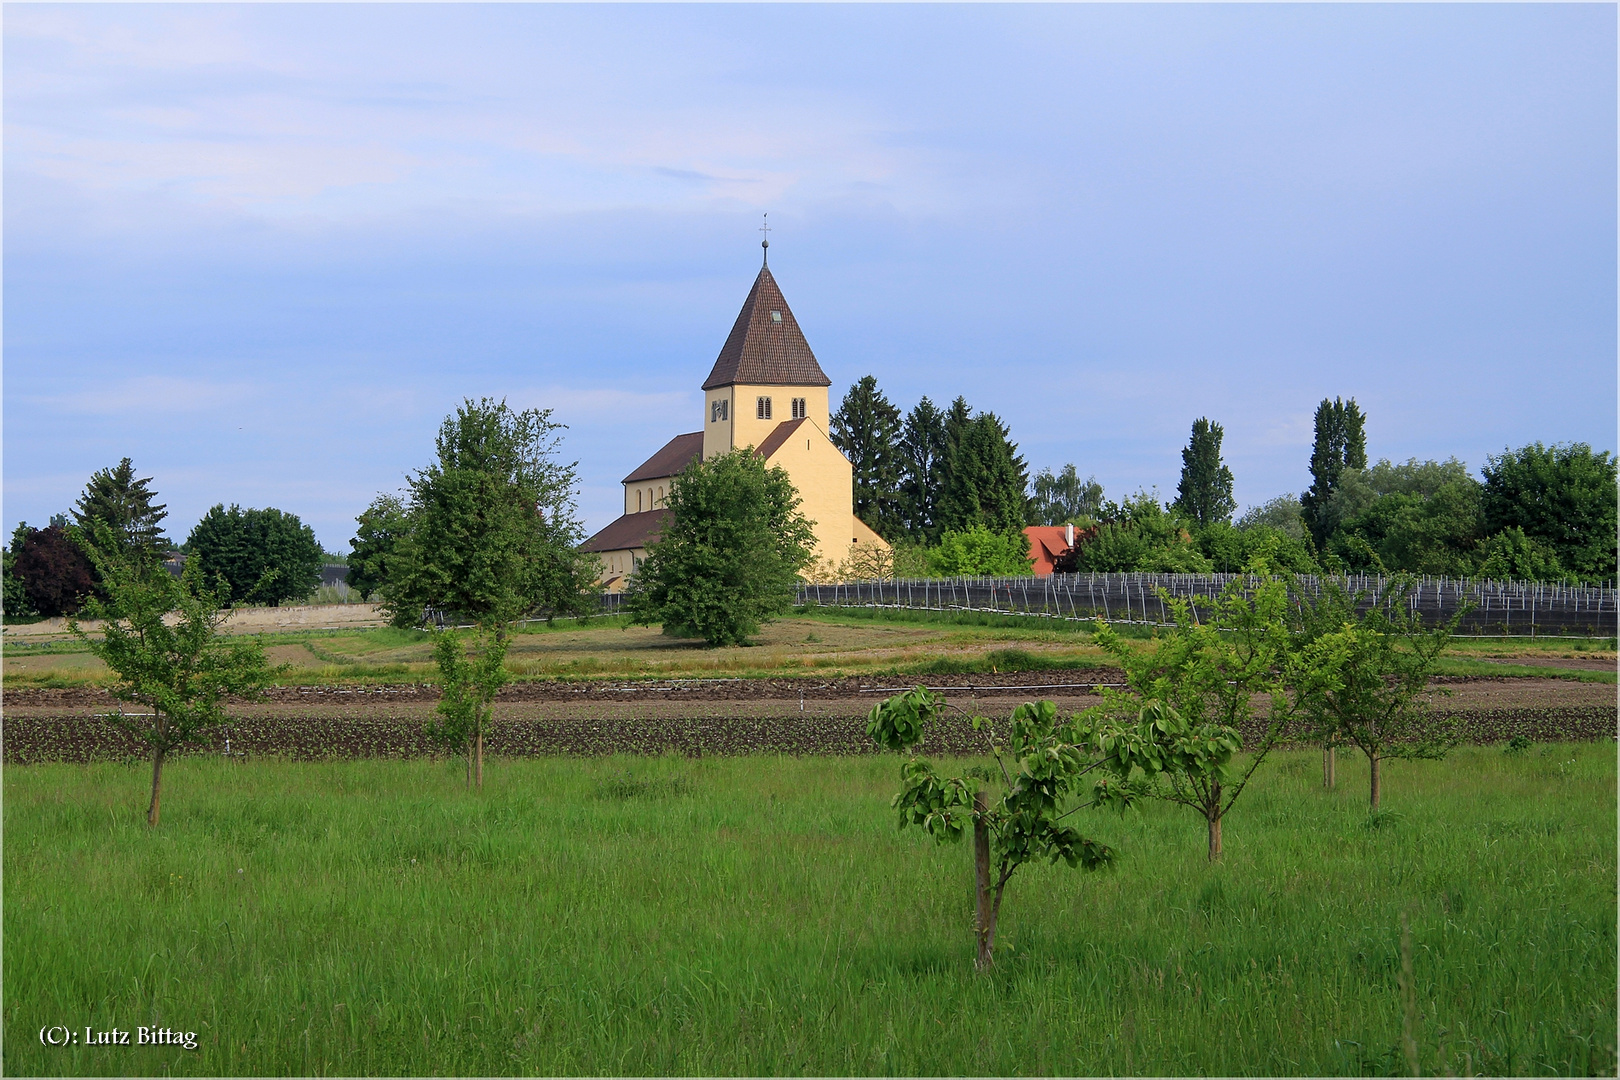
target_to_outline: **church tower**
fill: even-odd
[[[600,554],[604,561],[604,588],[622,590],[667,520],[666,498],[671,482],[696,455],[708,458],[740,448],[752,448],[768,467],[783,467],[799,495],[801,513],[815,525],[816,558],[824,571],[839,567],[860,544],[885,549],[889,546],[853,514],[853,470],[850,462],[829,438],[829,380],[822,370],[767,265],[761,269],[702,388],[705,396],[702,430],[675,437],[625,478],[625,514],[587,541],[583,549]]]

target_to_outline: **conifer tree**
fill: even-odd
[[[901,496],[900,505],[905,534],[913,540],[930,543],[938,541],[937,515],[939,493],[943,483],[947,436],[946,417],[925,395],[905,419],[900,448]]]
[[[1304,515],[1318,550],[1323,550],[1328,540],[1326,509],[1345,469],[1365,469],[1367,465],[1364,429],[1364,417],[1353,398],[1346,402],[1336,398],[1331,402],[1324,398],[1315,413],[1315,437],[1310,465],[1313,483],[1301,500]]]
[[[1222,463],[1221,446],[1224,433],[1221,425],[1212,423],[1205,417],[1193,422],[1190,443],[1182,450],[1183,466],[1175,505],[1202,528],[1220,522],[1229,523],[1235,509],[1232,472]]]
[[[830,438],[853,465],[854,513],[886,540],[897,539],[903,532],[900,486],[900,462],[897,444],[900,440],[900,412],[879,389],[875,377],[867,375],[850,387],[837,411],[830,418]]]
[[[968,419],[965,400],[958,398],[947,418],[947,446],[944,483],[939,505],[940,532],[965,531],[980,525],[996,533],[1013,533],[1022,531],[1027,513],[1027,466],[1010,439],[1007,427],[992,413],[981,413]]]
[[[154,504],[156,493],[150,490],[151,478],[137,479],[130,458],[124,457],[116,467],[100,470],[92,474],[72,513],[81,541],[104,560],[127,561],[133,565],[153,565],[163,560],[170,543],[162,534],[161,523],[166,516],[166,504]]]

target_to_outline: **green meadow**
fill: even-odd
[[[897,830],[887,802],[897,786],[897,758],[525,759],[492,762],[483,792],[468,792],[459,761],[360,761],[330,764],[184,759],[166,769],[163,824],[145,828],[146,771],[117,765],[5,767],[3,1070],[10,1074],[1015,1074],[1410,1074],[1406,1031],[1424,1073],[1616,1073],[1616,754],[1607,743],[1461,749],[1446,761],[1390,764],[1383,813],[1368,817],[1365,766],[1346,754],[1337,791],[1323,791],[1317,752],[1278,753],[1227,819],[1225,863],[1207,866],[1201,820],[1163,803],[1124,816],[1082,813],[1088,831],[1119,849],[1118,868],[1097,874],[1044,866],[1024,871],[1009,885],[995,972],[972,971],[970,850]],[[198,1048],[42,1045],[37,1033],[52,1024],[74,1031],[166,1027],[198,1032]]]

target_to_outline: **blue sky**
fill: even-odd
[[[356,512],[430,460],[437,424],[466,395],[553,408],[581,470],[581,516],[593,531],[619,512],[619,479],[671,436],[700,427],[700,388],[758,268],[760,214],[770,212],[772,268],[838,394],[869,372],[900,407],[961,396],[1005,418],[1033,469],[1073,462],[1118,498],[1144,487],[1172,495],[1192,420],[1220,421],[1241,505],[1306,487],[1312,411],[1323,396],[1352,395],[1364,406],[1373,457],[1460,457],[1476,470],[1488,454],[1533,440],[1616,444],[1616,10],[1613,5],[1051,6],[7,6],[4,16],[4,529],[68,509],[91,471],[129,455],[167,501],[178,540],[214,502],[280,507],[310,522],[327,548],[346,551]]]

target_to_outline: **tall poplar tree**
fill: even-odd
[[[838,409],[830,418],[830,438],[852,463],[854,509],[855,515],[888,541],[896,539],[904,532],[899,452],[901,413],[879,389],[875,377],[867,375],[850,387]]]
[[[946,416],[925,395],[905,418],[900,447],[901,496],[900,505],[904,531],[912,540],[934,543],[938,539],[937,516],[939,493],[943,483],[947,439]]]
[[[1218,522],[1230,523],[1236,505],[1233,496],[1233,477],[1229,468],[1222,463],[1221,448],[1224,433],[1221,425],[1201,417],[1193,423],[1189,445],[1182,450],[1183,465],[1178,490],[1177,507],[1200,526],[1205,527]]]
[[[1324,398],[1315,413],[1315,436],[1310,465],[1313,483],[1301,500],[1304,515],[1318,550],[1324,550],[1328,537],[1327,505],[1346,469],[1362,470],[1367,467],[1364,427],[1364,417],[1353,398],[1346,402],[1336,398],[1331,402]]]

